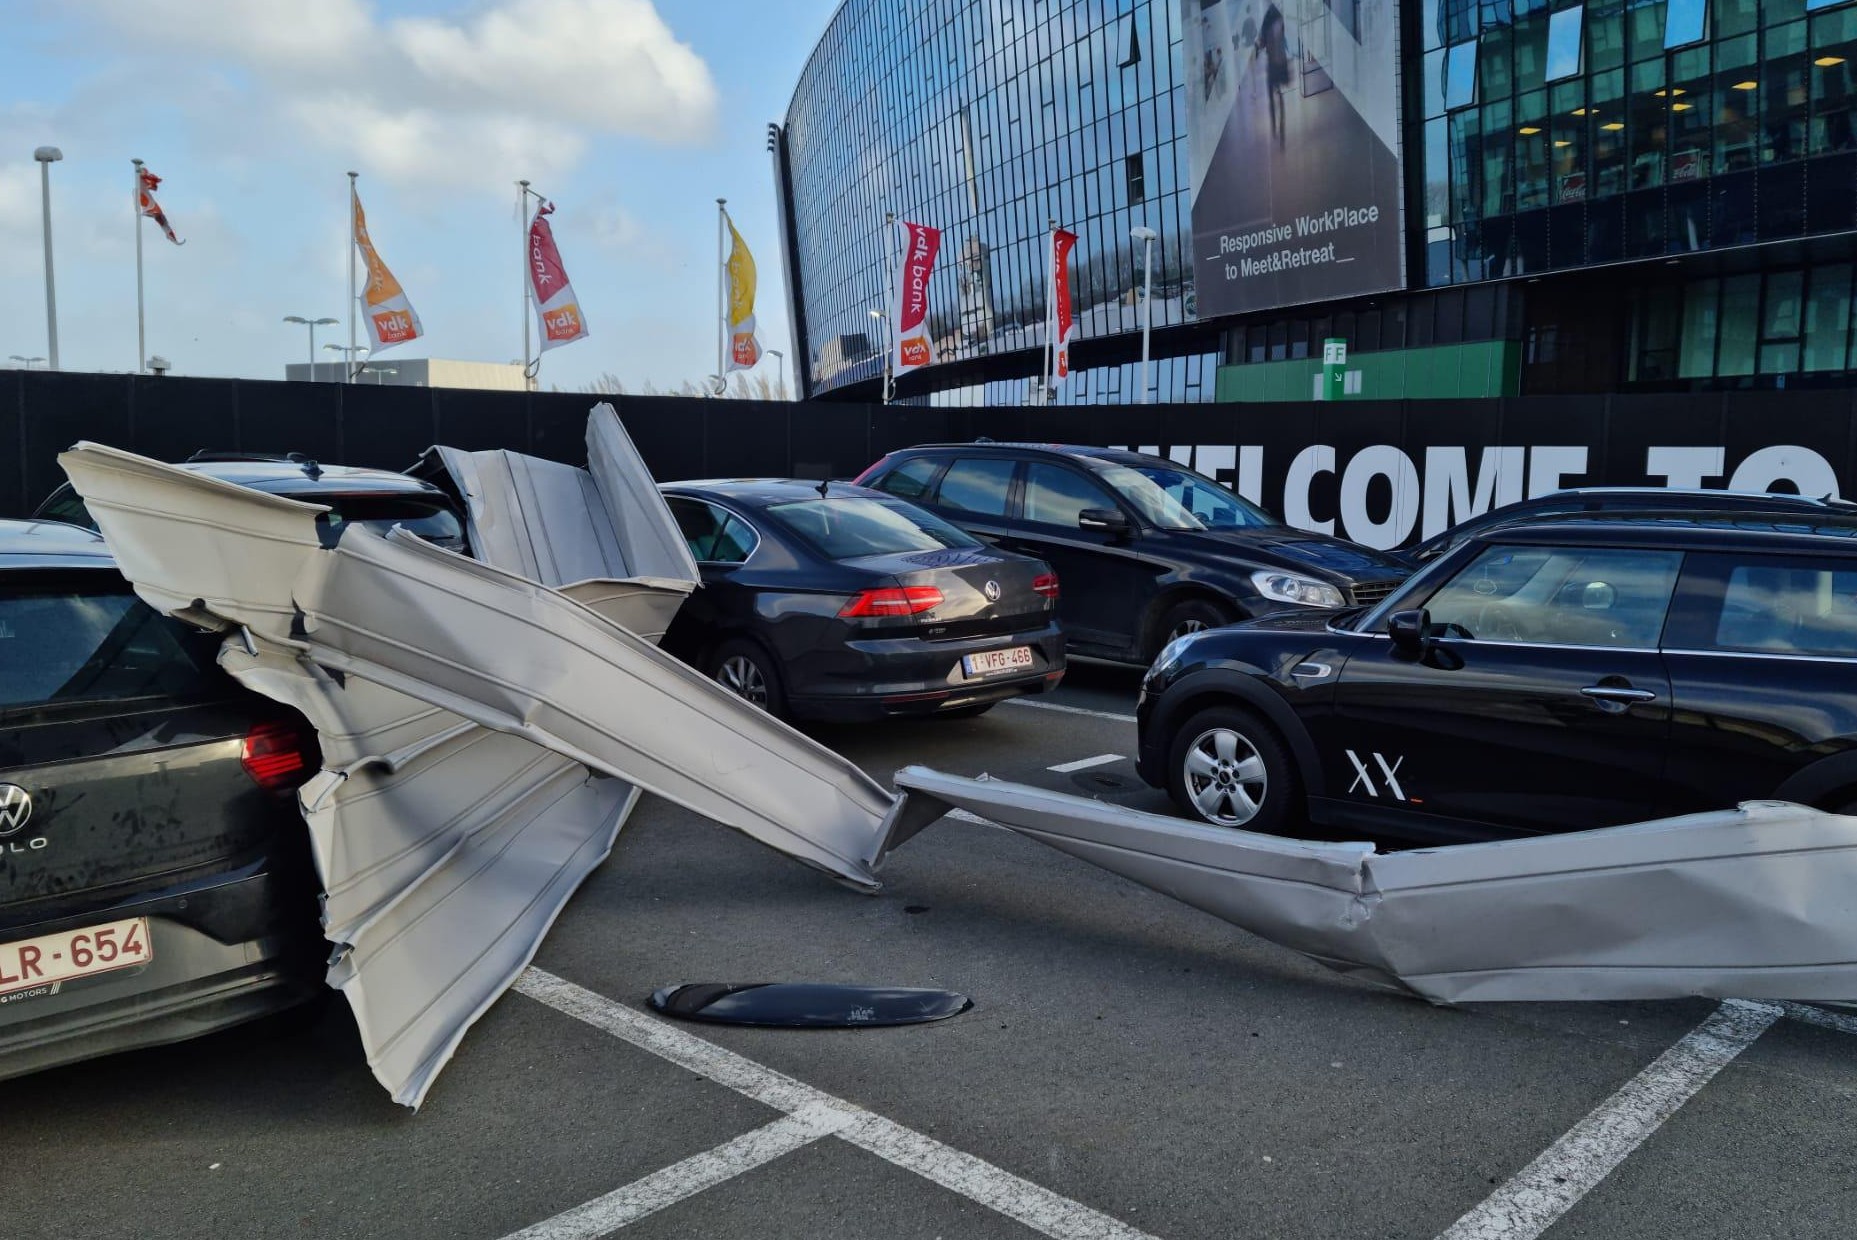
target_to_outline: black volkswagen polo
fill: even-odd
[[[1743,800],[1775,797],[1846,812],[1857,810],[1857,519],[1839,515],[1772,516],[1698,513],[1578,516],[1487,532],[1439,560],[1382,603],[1334,615],[1286,614],[1183,639],[1165,649],[1147,674],[1138,708],[1141,774],[1192,816],[1211,823],[1271,831],[1309,820],[1352,830],[1442,842],[1586,829],[1731,806]]]
[[[1040,560],[987,546],[929,513],[888,495],[847,484],[753,479],[666,484],[661,488],[699,566],[703,584],[682,607],[663,640],[664,648],[775,715],[825,720],[857,720],[901,715],[974,716],[1006,698],[1053,688],[1065,672],[1064,640],[1055,620],[1058,577]]]

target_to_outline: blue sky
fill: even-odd
[[[178,373],[276,378],[307,355],[305,329],[280,322],[286,314],[344,319],[317,343],[346,340],[346,170],[357,170],[372,237],[423,319],[424,338],[381,355],[507,361],[521,355],[521,241],[513,182],[524,175],[557,202],[556,237],[593,335],[547,354],[541,383],[573,390],[611,372],[631,387],[696,379],[715,370],[715,198],[724,196],[760,267],[758,314],[764,347],[789,350],[766,123],[782,117],[793,83],[837,0],[727,0],[709,4],[633,0],[10,0],[6,39],[0,42],[0,357],[46,353],[36,146],[60,146],[52,187],[61,361],[67,370],[127,371],[136,365],[131,157],[141,157],[164,182],[158,198],[186,246],[176,249],[145,225],[148,351],[169,357]]]

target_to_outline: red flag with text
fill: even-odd
[[[1058,228],[1052,232],[1052,286],[1051,335],[1054,351],[1052,375],[1053,387],[1060,383],[1069,375],[1068,348],[1075,331],[1068,262],[1069,256],[1077,241],[1076,234]]]
[[[540,352],[584,338],[589,332],[560,257],[547,216],[555,210],[552,202],[543,202],[537,208],[530,227],[528,251],[529,273],[541,335]]]
[[[928,306],[928,287],[942,235],[938,228],[899,220],[896,225],[901,252],[891,299],[891,316],[895,329],[893,335],[893,374],[933,364],[935,360]]]

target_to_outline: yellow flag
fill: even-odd
[[[760,360],[761,352],[755,332],[754,304],[756,289],[756,270],[754,260],[743,239],[724,212],[733,246],[726,263],[728,287],[729,350],[726,368],[731,371],[751,368]]]

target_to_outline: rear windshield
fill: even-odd
[[[790,502],[771,506],[767,511],[823,557],[835,561],[871,556],[981,545],[973,537],[927,512],[904,502],[862,497],[842,497]]]
[[[338,496],[304,496],[307,502],[328,504],[332,510],[326,519],[337,533],[347,524],[360,525],[384,534],[397,525],[405,527],[412,534],[450,549],[462,550],[464,539],[462,525],[455,513],[440,501],[402,497]]]
[[[154,612],[117,580],[107,589],[86,588],[66,580],[27,585],[11,578],[0,580],[0,708],[155,697],[192,697],[211,690],[219,674],[212,664],[211,641]]]

